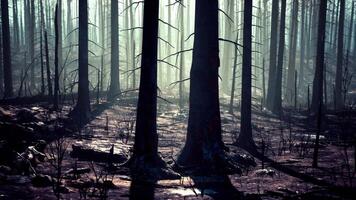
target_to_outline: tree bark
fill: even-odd
[[[177,162],[180,166],[208,167],[212,169],[219,167],[223,150],[223,145],[221,131],[221,124],[219,102],[218,73],[219,65],[218,20],[218,0],[196,0],[195,15],[195,35],[193,57],[192,65],[190,73],[190,93],[188,129],[186,143],[179,156]]]
[[[290,105],[293,105],[295,97],[295,89],[294,85],[295,81],[295,76],[296,54],[296,50],[298,38],[298,15],[299,5],[298,0],[293,0],[293,5],[291,23],[290,41],[289,50],[290,48],[289,55],[289,63],[288,68],[287,83],[285,95],[286,97],[286,102],[289,102]]]
[[[79,126],[81,126],[89,120],[90,116],[90,107],[89,90],[88,67],[88,0],[80,0],[79,3],[79,70],[78,97],[76,106],[72,112],[71,115],[79,120]]]
[[[278,0],[273,0],[272,3],[272,11],[271,26],[270,53],[270,57],[269,61],[270,67],[269,66],[268,86],[267,92],[266,107],[270,110],[272,110],[273,101],[272,97],[274,96],[273,94],[275,91],[275,87],[274,83],[276,68],[277,48],[277,34],[275,34],[275,30],[279,29],[278,28]]]
[[[284,55],[285,41],[285,28],[286,8],[286,0],[282,0],[281,5],[281,10],[280,29],[279,37],[278,58],[278,62],[277,66],[275,83],[276,85],[276,89],[275,95],[273,100],[274,104],[272,110],[272,112],[281,116],[282,114],[282,82],[283,62]]]
[[[340,0],[340,10],[339,19],[338,36],[337,59],[336,72],[335,83],[336,109],[342,109],[344,104],[343,93],[342,95],[343,69],[344,65],[343,61],[344,57],[344,32],[345,12],[345,0]]]
[[[2,25],[3,55],[4,76],[4,96],[5,98],[12,97],[13,95],[12,71],[11,54],[10,36],[9,17],[8,4],[8,0],[1,0],[1,13]]]
[[[119,27],[118,14],[118,0],[111,0],[111,72],[110,87],[108,95],[108,99],[110,100],[114,100],[115,99],[119,96],[120,92],[120,88],[119,63],[119,36],[118,31]]]
[[[141,70],[139,93],[139,97],[137,107],[137,114],[136,125],[135,140],[133,152],[133,158],[137,160],[143,159],[145,163],[159,164],[158,150],[158,141],[156,115],[157,117],[157,60],[158,38],[158,24],[159,4],[159,0],[146,0],[144,4],[143,33],[142,53]]]
[[[243,51],[242,74],[242,78],[241,101],[241,112],[240,133],[237,142],[238,145],[247,149],[255,149],[256,147],[252,135],[251,110],[252,98],[251,91],[252,83],[251,85],[252,75],[252,13],[253,15],[252,9],[253,5],[252,0],[244,0],[244,8],[243,43]]]

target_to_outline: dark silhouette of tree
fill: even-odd
[[[218,0],[196,0],[195,17],[195,35],[192,65],[190,73],[190,92],[188,129],[186,143],[179,156],[177,162],[181,166],[204,167],[212,169],[219,169],[223,154],[223,145],[221,131],[221,124],[219,102],[218,74],[219,64],[218,23]]]
[[[80,0],[79,3],[79,66],[78,73],[79,71],[78,92],[78,98],[77,103],[74,109],[71,113],[72,117],[79,119],[79,126],[83,125],[90,117],[90,107],[89,90],[88,67],[88,0]]]
[[[270,65],[269,71],[268,82],[267,96],[266,103],[266,107],[270,110],[272,110],[273,100],[273,94],[275,91],[275,84],[274,86],[275,80],[276,65],[277,53],[277,34],[275,34],[275,30],[279,29],[278,28],[278,0],[273,0],[272,3],[272,8],[271,29],[270,50],[269,66]]]
[[[108,95],[108,99],[112,100],[116,98],[120,93],[120,84],[119,77],[120,79],[119,72],[119,42],[118,25],[119,21],[118,20],[118,0],[111,0],[111,71],[110,75],[111,75],[110,83],[110,87]]]
[[[320,1],[319,16],[318,31],[317,52],[315,72],[313,84],[313,103],[314,107],[317,107],[316,112],[317,110],[317,127],[318,129],[314,148],[313,161],[313,167],[317,167],[318,152],[319,144],[319,137],[321,121],[321,113],[323,101],[322,102],[323,80],[324,63],[325,37],[325,27],[326,19],[327,5],[327,1]]]
[[[285,28],[286,8],[286,0],[282,0],[281,5],[281,11],[280,28],[279,39],[278,56],[278,60],[276,72],[276,78],[275,82],[276,86],[274,95],[273,102],[272,112],[276,114],[281,115],[282,113],[282,80],[283,64],[285,40]]]
[[[343,74],[344,62],[343,63],[344,57],[344,33],[345,13],[345,0],[340,0],[340,9],[339,20],[337,48],[337,62],[336,67],[335,88],[335,97],[336,109],[342,109],[343,107],[344,101],[342,91]]]
[[[242,73],[242,77],[241,100],[241,119],[240,132],[239,136],[237,140],[237,145],[244,148],[252,150],[256,148],[252,135],[251,112],[251,99],[252,101],[251,93],[251,89],[252,83],[251,85],[252,67],[252,9],[253,5],[252,0],[244,0],[244,11],[243,34],[243,50]]]
[[[141,69],[139,92],[139,97],[137,107],[137,115],[136,124],[135,141],[133,151],[133,155],[129,162],[130,165],[135,168],[141,167],[143,168],[147,166],[163,167],[165,164],[159,156],[158,153],[158,141],[156,117],[157,115],[157,59],[158,37],[158,24],[159,2],[158,0],[146,0],[144,4],[143,35]]]
[[[293,7],[292,12],[290,37],[289,46],[290,51],[289,52],[289,57],[288,70],[286,84],[286,89],[285,93],[286,101],[287,102],[291,105],[296,103],[295,100],[295,83],[296,71],[295,67],[296,63],[296,52],[298,36],[298,17],[299,5],[298,0],[293,0]]]
[[[58,58],[59,44],[59,28],[60,24],[58,22],[59,18],[58,7],[58,2],[57,2],[55,10],[55,17],[54,21],[55,31],[55,59],[54,82],[54,90],[53,103],[54,109],[58,109],[59,93],[59,62]]]
[[[1,9],[2,29],[3,49],[3,53],[4,83],[4,97],[12,97],[13,95],[12,71],[11,56],[10,35],[9,21],[8,0],[1,0]]]

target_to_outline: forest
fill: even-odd
[[[356,0],[128,0],[1,0],[0,31],[0,199],[128,199],[132,200],[181,199],[252,200],[269,199],[356,199]]]

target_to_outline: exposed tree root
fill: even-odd
[[[134,155],[130,158],[124,163],[118,166],[119,168],[124,167],[129,168],[130,170],[131,176],[135,178],[136,179],[141,179],[147,181],[166,180],[170,180],[179,179],[182,177],[177,173],[175,172],[169,167],[167,165],[164,161],[160,156],[156,156],[152,157],[152,156],[143,155],[137,156],[138,155]]]
[[[200,176],[209,175],[219,175],[238,174],[242,174],[242,170],[249,168],[252,166],[257,166],[252,157],[242,156],[238,154],[230,154],[224,151],[217,154],[213,157],[209,157],[212,159],[206,159],[200,162],[196,162],[195,164],[189,164],[192,162],[185,162],[184,160],[180,159],[178,163],[175,163],[174,168],[178,172],[188,175],[202,175]]]

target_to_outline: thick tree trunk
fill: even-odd
[[[74,118],[78,118],[79,127],[81,126],[89,120],[90,116],[90,107],[89,90],[88,67],[88,0],[80,0],[79,3],[79,70],[78,99],[76,106],[71,114]]]
[[[8,0],[1,0],[1,13],[2,25],[3,55],[4,76],[4,96],[5,98],[13,96],[13,92],[12,73],[11,52],[10,37],[9,16],[8,5]]]
[[[274,104],[272,109],[273,113],[280,115],[282,114],[282,80],[283,64],[285,40],[285,28],[286,8],[286,0],[282,0],[281,6],[281,10],[280,29],[279,37],[278,57],[278,62],[276,72],[276,76],[275,83],[276,81],[276,86],[275,91],[276,89],[275,95],[273,100]]]
[[[149,163],[155,165],[162,164],[158,154],[158,145],[157,124],[156,120],[157,112],[157,61],[158,39],[158,24],[159,4],[159,0],[151,0],[149,1],[145,1],[144,8],[143,36],[142,51],[141,71],[139,91],[139,97],[137,107],[137,116],[135,138],[133,153],[133,158],[136,162],[142,160],[145,164]],[[135,165],[140,163],[135,162]]]
[[[269,60],[270,68],[269,66],[268,86],[267,92],[266,107],[270,110],[272,110],[273,100],[273,94],[275,91],[275,75],[276,69],[277,49],[277,34],[275,34],[275,30],[279,29],[278,28],[278,0],[272,0],[272,8],[271,29],[270,50],[270,56]]]
[[[119,78],[120,80],[119,71],[119,36],[118,31],[119,27],[118,14],[118,0],[111,0],[111,72],[110,87],[108,95],[108,99],[112,100],[117,98],[119,96],[120,92],[120,83]]]
[[[189,114],[187,138],[185,145],[177,161],[180,166],[195,166],[206,167],[214,169],[219,167],[223,150],[223,145],[221,131],[221,124],[219,102],[218,74],[219,64],[218,23],[218,0],[196,0],[195,17],[195,35],[193,57],[192,65],[190,75],[190,89]]]
[[[251,110],[252,98],[251,91],[252,83],[251,85],[252,75],[252,13],[253,15],[252,9],[253,5],[252,0],[244,0],[244,8],[243,43],[243,51],[242,74],[242,79],[241,102],[241,119],[240,132],[239,136],[237,140],[237,144],[242,147],[253,150],[256,148],[252,135]]]
[[[342,109],[344,104],[343,94],[342,93],[343,72],[344,62],[343,64],[344,56],[344,32],[345,12],[345,0],[340,0],[340,11],[339,20],[338,35],[337,56],[336,74],[335,81],[335,93],[336,99],[335,97],[336,103],[336,109]]]

